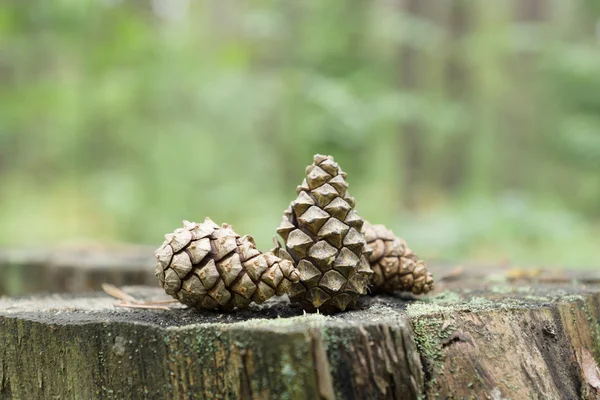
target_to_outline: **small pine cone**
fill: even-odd
[[[281,259],[272,253],[262,253],[256,249],[254,239],[248,235],[240,237],[230,225],[224,224],[220,227],[207,217],[204,223],[184,222],[184,228],[177,229],[174,233],[165,235],[166,240],[155,253],[157,260],[155,273],[166,293],[183,303],[189,306],[201,309],[215,309],[230,310],[236,307],[241,308],[246,307],[253,301],[260,304],[274,295],[282,295],[290,290],[292,284],[299,281],[299,274],[290,261]]]
[[[426,264],[413,253],[404,240],[395,236],[393,232],[382,225],[373,225],[365,221],[363,230],[367,243],[373,251],[370,256],[369,261],[374,272],[371,281],[373,293],[401,291],[411,292],[416,295],[425,294],[433,289],[434,283],[432,274],[428,272]]]
[[[300,303],[307,310],[319,309],[324,312],[333,312],[354,306],[360,294],[365,294],[372,272],[368,262],[370,250],[367,246],[361,230],[364,221],[354,210],[355,201],[347,192],[346,175],[331,156],[315,155],[313,164],[306,168],[307,177],[297,189],[298,196],[285,212],[277,232],[283,238],[285,249],[278,245],[274,250],[275,254],[285,259],[293,261],[300,274],[300,282],[294,284],[289,294],[292,301]]]

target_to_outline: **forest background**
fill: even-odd
[[[269,248],[276,227],[314,153],[332,154],[346,172],[360,215],[374,223],[384,223],[406,239],[422,258],[433,260],[468,260],[535,266],[593,267],[600,255],[600,0],[372,0],[210,0],[201,1],[169,0],[138,1],[98,0],[7,0],[0,9],[0,246],[42,246],[73,241],[126,242],[159,245],[163,234],[179,226],[182,219],[203,220],[207,215],[217,222],[230,222],[240,234],[251,233],[263,249]]]

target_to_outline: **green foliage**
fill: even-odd
[[[7,2],[0,12],[0,244],[56,242],[77,237],[155,243],[184,218],[199,220],[209,214],[215,221],[232,223],[240,233],[252,232],[265,248],[313,153],[332,153],[346,171],[361,214],[374,222],[384,222],[411,241],[420,254],[446,258],[479,257],[533,263],[593,264],[596,256],[600,213],[600,85],[597,22],[600,10],[593,0],[546,3],[541,18],[519,18],[520,2],[489,2],[482,0],[422,1],[412,10],[401,9],[400,2],[254,0],[242,3],[230,0],[133,2],[112,0]]]

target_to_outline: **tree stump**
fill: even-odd
[[[574,275],[512,283],[488,273],[480,277],[468,273],[441,281],[435,294],[419,299],[407,295],[364,297],[357,310],[333,315],[305,314],[282,298],[245,310],[228,313],[190,310],[178,305],[169,311],[114,308],[115,300],[102,293],[59,295],[0,299],[0,398],[25,399],[86,399],[201,398],[214,399],[420,399],[597,399],[600,380],[596,361],[600,359],[600,280]],[[165,298],[160,288],[132,287],[124,289],[140,299]]]
[[[96,245],[86,246],[63,246],[48,248],[37,248],[33,249],[23,248],[0,248],[0,274],[3,278],[0,282],[0,295],[18,295],[45,292],[83,292],[95,290],[99,290],[101,282],[110,282],[117,285],[135,285],[148,284],[153,285],[157,282],[153,274],[153,267],[155,260],[153,253],[154,249],[145,246],[121,245],[108,247]]]

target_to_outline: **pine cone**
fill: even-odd
[[[369,261],[374,272],[371,279],[371,287],[373,293],[383,292],[390,293],[397,291],[411,292],[416,295],[425,294],[432,290],[434,285],[432,274],[428,272],[426,264],[415,255],[403,239],[395,236],[393,232],[382,225],[373,225],[365,221],[363,230],[367,243],[373,251],[370,256]]]
[[[361,231],[363,220],[354,209],[355,201],[347,192],[346,174],[340,169],[331,156],[315,155],[313,164],[306,168],[307,177],[297,189],[298,196],[285,212],[277,232],[284,239],[285,249],[278,246],[274,250],[276,255],[294,262],[300,274],[300,282],[294,284],[289,294],[292,302],[298,302],[307,310],[319,309],[325,312],[343,310],[354,305],[360,294],[364,294],[372,273],[368,260],[370,250]]]
[[[220,227],[208,218],[202,224],[184,221],[184,228],[177,229],[174,233],[165,235],[166,240],[155,253],[158,260],[155,269],[155,273],[166,292],[184,304],[197,308],[230,310],[236,307],[240,308],[248,306],[252,302],[261,303],[273,296],[287,293],[293,283],[299,281],[299,274],[290,261],[280,259],[272,253],[262,253],[256,249],[254,239],[248,235],[240,237],[230,225],[224,224]]]

